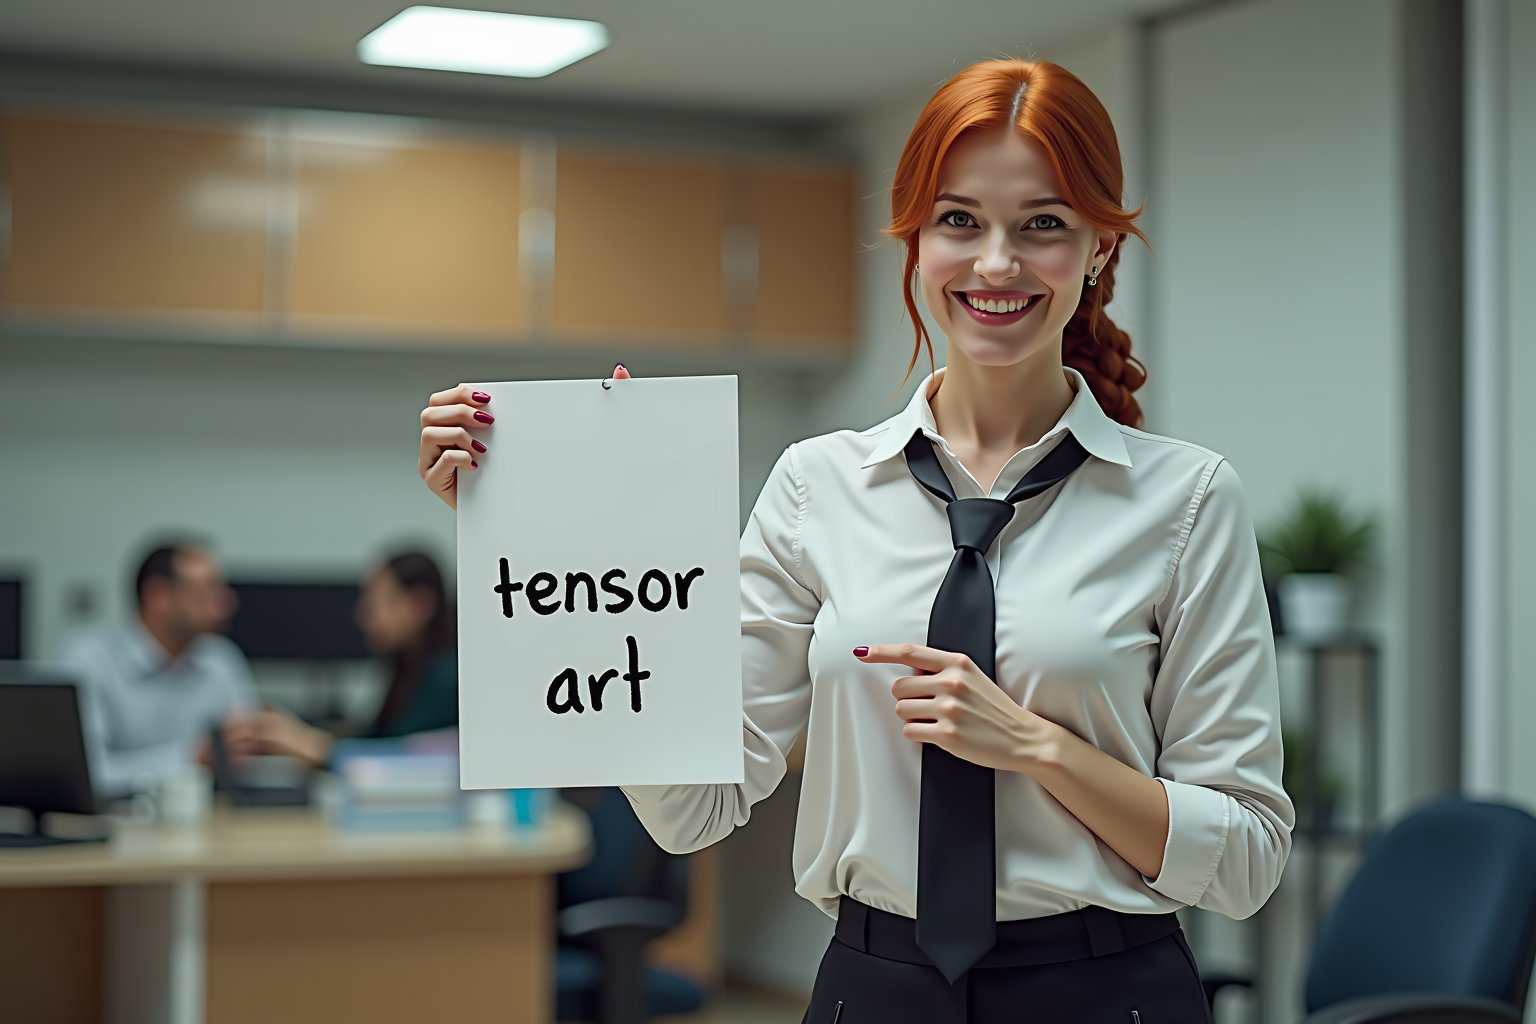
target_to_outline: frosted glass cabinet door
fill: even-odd
[[[477,335],[505,339],[523,329],[524,304],[519,276],[520,153],[515,143],[495,140],[369,136],[309,129],[300,122],[293,135],[294,233],[290,242],[284,304],[291,329],[301,333],[327,332],[404,334],[423,341],[447,335]]]
[[[211,311],[248,315],[254,321],[265,302],[267,209],[266,140],[260,121],[180,121],[173,123],[56,115],[13,110],[0,116],[0,194],[10,206],[9,245],[0,246],[0,303],[14,312]]]
[[[748,329],[757,344],[777,345],[785,343],[851,348],[854,342],[855,260],[858,250],[856,216],[859,205],[855,176],[850,170],[760,166],[747,171],[746,194],[748,223],[757,240],[758,278],[748,317]],[[900,266],[887,246],[865,258],[878,262],[869,271],[899,274]]]
[[[557,151],[552,332],[560,341],[644,340],[667,346],[723,346],[727,320],[722,254],[726,214],[726,174],[723,162],[706,157],[693,158],[633,156],[582,150],[562,144]]]

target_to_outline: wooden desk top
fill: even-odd
[[[0,850],[0,887],[79,886],[155,883],[192,879],[215,881],[553,873],[582,864],[589,854],[590,824],[582,811],[556,800],[540,828],[520,830],[510,826],[474,827],[438,832],[351,832],[339,830],[313,810],[216,808],[205,826],[186,828],[124,825],[105,843]]]

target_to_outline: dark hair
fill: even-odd
[[[429,554],[412,550],[398,553],[384,560],[380,571],[386,572],[409,593],[428,593],[435,603],[434,611],[418,641],[390,653],[389,684],[375,722],[375,733],[380,732],[407,707],[428,668],[437,657],[456,648],[456,619],[439,566]]]
[[[160,539],[143,558],[135,575],[135,595],[137,606],[142,610],[146,586],[152,580],[158,579],[174,582],[177,578],[176,559],[178,555],[196,551],[207,551],[208,545],[200,539],[188,536]]]

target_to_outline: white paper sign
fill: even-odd
[[[737,378],[716,376],[603,381],[591,380],[473,384],[490,395],[494,425],[473,432],[488,448],[477,470],[459,472],[457,517],[461,784],[465,789],[742,782],[744,769],[741,724]]]

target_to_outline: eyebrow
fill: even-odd
[[[1020,203],[1020,210],[1037,208],[1054,205],[1061,205],[1071,210],[1071,204],[1059,197],[1045,197],[1038,199],[1025,201]],[[950,193],[941,193],[936,197],[936,201],[950,201],[972,208],[979,208],[980,204],[977,200]]]

